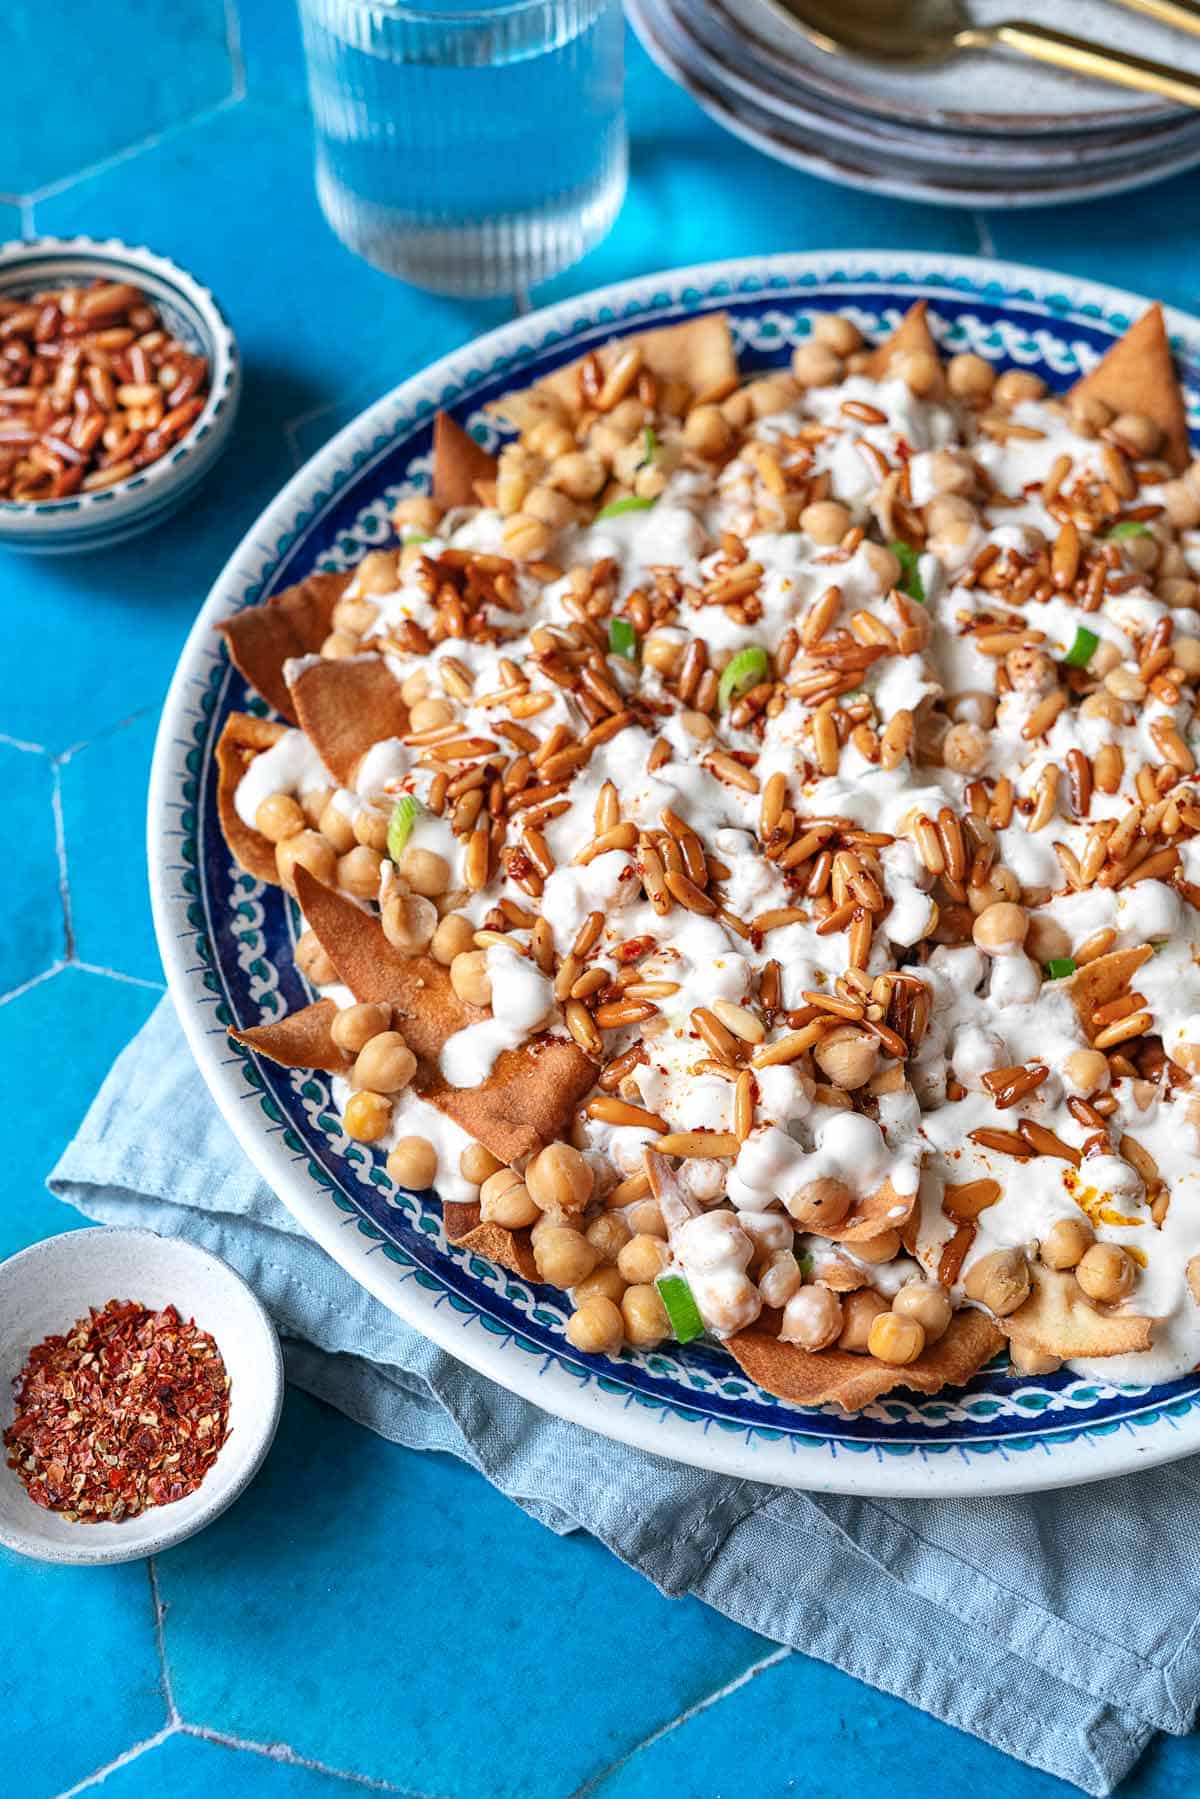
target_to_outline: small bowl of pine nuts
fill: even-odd
[[[44,239],[0,245],[0,545],[35,553],[60,554],[102,548],[147,530],[174,512],[211,468],[230,439],[240,390],[240,366],[234,335],[210,292],[166,258],[110,240]]]

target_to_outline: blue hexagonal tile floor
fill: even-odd
[[[8,796],[10,854],[20,877],[10,886],[5,907],[5,928],[0,933],[0,997],[30,981],[68,953],[67,923],[59,863],[57,773],[49,757],[38,747],[0,739],[0,782]]]

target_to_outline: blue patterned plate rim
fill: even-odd
[[[216,827],[214,745],[226,715],[237,708],[265,710],[228,664],[213,625],[318,566],[340,568],[388,537],[387,510],[397,494],[427,485],[433,412],[446,406],[485,444],[496,438],[483,402],[609,337],[715,308],[729,311],[747,368],[782,362],[822,308],[848,310],[869,330],[884,332],[918,296],[929,299],[933,327],[951,348],[969,347],[1005,366],[1034,367],[1062,387],[1149,304],[1138,296],[1049,271],[975,258],[882,251],[765,257],[677,270],[601,289],[518,320],[445,357],[368,408],[310,460],[263,513],[220,575],[183,651],[161,718],[151,780],[147,838],[155,921],[171,994],[199,1067],[232,1131],[260,1173],[306,1230],[366,1289],[442,1349],[551,1413],[672,1460],[781,1485],[875,1496],[999,1494],[1074,1484],[1172,1460],[1200,1449],[1200,1371],[1170,1385],[1126,1390],[1070,1373],[1015,1378],[1003,1364],[982,1371],[964,1389],[925,1399],[895,1393],[851,1418],[833,1408],[800,1409],[759,1392],[721,1350],[703,1345],[624,1353],[618,1362],[582,1356],[565,1342],[562,1298],[446,1245],[434,1196],[397,1192],[370,1150],[344,1138],[323,1076],[279,1069],[231,1046],[224,1026],[277,1016],[306,997],[290,956],[296,922],[278,894],[235,870]],[[1200,435],[1200,320],[1168,310],[1194,434]]]

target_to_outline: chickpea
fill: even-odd
[[[994,725],[997,711],[997,700],[995,695],[981,690],[965,690],[960,693],[949,695],[945,703],[948,715],[955,722],[967,723],[987,731]]]
[[[335,628],[357,637],[363,636],[378,619],[378,608],[367,599],[345,595],[338,601],[333,610],[332,619]]]
[[[1128,412],[1119,414],[1113,419],[1110,429],[1112,435],[1128,453],[1137,459],[1152,457],[1161,445],[1163,433],[1157,423],[1144,414]]]
[[[1173,663],[1181,669],[1190,683],[1200,678],[1200,638],[1190,637],[1175,637],[1171,645]]]
[[[481,1185],[490,1176],[503,1168],[504,1164],[489,1151],[482,1143],[474,1142],[467,1145],[461,1153],[459,1161],[459,1170],[464,1179],[476,1185]]]
[[[949,389],[956,397],[969,401],[984,401],[990,397],[996,381],[996,373],[991,364],[981,356],[967,351],[951,357],[946,370]]]
[[[894,588],[900,579],[902,573],[900,563],[894,552],[881,545],[868,541],[861,544],[860,553],[877,580],[881,592],[887,592]]]
[[[658,672],[671,677],[678,672],[684,655],[684,644],[674,639],[660,635],[649,635],[644,641],[642,648],[643,661]]]
[[[1036,648],[1025,647],[1009,651],[1005,658],[1005,669],[1013,688],[1032,694],[1045,694],[1058,683],[1054,664],[1048,656]]]
[[[876,1318],[889,1312],[888,1302],[873,1288],[865,1287],[844,1295],[841,1302],[842,1326],[837,1342],[837,1348],[853,1353],[869,1354],[869,1337],[871,1328]]]
[[[791,366],[794,377],[804,388],[829,386],[841,381],[843,374],[843,360],[828,344],[813,337],[797,346],[792,355]]]
[[[281,885],[288,891],[294,893],[294,869],[302,865],[315,879],[328,886],[336,885],[337,858],[333,847],[322,834],[312,831],[302,831],[275,846],[276,866]]]
[[[601,1264],[572,1289],[572,1297],[577,1307],[589,1298],[600,1296],[619,1306],[626,1290],[627,1283],[613,1264]]]
[[[1187,578],[1172,577],[1158,581],[1155,588],[1155,597],[1173,609],[1194,609],[1200,588],[1195,581]]]
[[[616,1258],[617,1266],[624,1278],[631,1284],[643,1284],[654,1281],[667,1265],[668,1254],[662,1241],[655,1236],[641,1233],[632,1236],[621,1248]]]
[[[852,1024],[837,1027],[819,1040],[813,1052],[814,1061],[832,1083],[843,1090],[852,1091],[864,1086],[876,1072],[879,1056],[879,1044],[876,1038]]]
[[[901,1246],[900,1233],[894,1229],[888,1229],[872,1237],[857,1241],[850,1246],[854,1254],[860,1261],[873,1265],[885,1264],[894,1259]]]
[[[335,630],[324,639],[320,647],[320,654],[323,658],[333,660],[346,658],[358,654],[360,646],[358,638],[342,630]]]
[[[409,955],[419,954],[429,946],[438,924],[436,908],[432,901],[414,893],[406,893],[393,890],[386,893],[381,912],[381,925],[387,939],[395,948]]]
[[[395,1144],[387,1159],[387,1171],[390,1178],[399,1186],[409,1191],[420,1192],[432,1186],[437,1175],[438,1158],[435,1146],[426,1138],[414,1135],[402,1138]]]
[[[551,546],[552,537],[550,528],[541,520],[521,510],[506,517],[501,534],[503,551],[518,561],[538,561],[546,556]]]
[[[456,714],[454,706],[446,699],[439,696],[419,699],[410,710],[409,724],[412,731],[420,733],[450,725],[454,721]]]
[[[1001,902],[986,908],[975,920],[972,934],[975,945],[989,955],[1000,955],[1015,952],[1024,944],[1029,929],[1029,917],[1021,906],[1008,902]]]
[[[680,722],[686,732],[697,742],[708,742],[716,733],[716,728],[712,720],[705,714],[685,709],[679,715]]]
[[[893,359],[888,371],[889,376],[900,378],[915,396],[928,396],[934,394],[942,384],[942,369],[938,357],[930,351],[918,349],[904,353]]]
[[[916,1320],[923,1328],[926,1344],[936,1343],[945,1333],[953,1315],[953,1307],[945,1288],[936,1282],[919,1280],[913,1280],[906,1283],[895,1296],[891,1307],[895,1314]]]
[[[535,454],[550,460],[572,452],[575,447],[575,441],[571,432],[561,420],[547,416],[539,419],[522,433],[521,444]]]
[[[430,943],[430,952],[434,959],[445,966],[450,966],[459,955],[472,953],[474,946],[474,926],[467,916],[459,912],[451,912],[441,919],[437,925]]]
[[[1121,664],[1121,653],[1117,646],[1109,639],[1102,639],[1089,660],[1087,667],[1090,674],[1097,679],[1103,678]]]
[[[595,1250],[580,1231],[566,1226],[549,1225],[535,1233],[534,1254],[540,1278],[549,1284],[565,1289],[574,1287],[596,1268],[599,1259]]]
[[[1067,403],[1068,417],[1073,430],[1080,436],[1093,439],[1112,422],[1113,414],[1108,405],[1097,397],[1086,393],[1069,396]]]
[[[1088,1297],[1101,1303],[1116,1304],[1127,1296],[1132,1290],[1137,1278],[1137,1264],[1120,1245],[1104,1242],[1095,1242],[1088,1248],[1076,1266],[1075,1273],[1080,1286]]]
[[[372,809],[364,807],[355,814],[352,824],[355,838],[357,842],[377,852],[381,858],[387,853],[387,837],[388,821],[386,816]]]
[[[1080,703],[1079,710],[1080,717],[1104,719],[1114,723],[1124,725],[1132,722],[1129,708],[1107,690],[1102,689],[1086,695]]]
[[[788,1212],[802,1229],[821,1234],[825,1229],[839,1225],[844,1219],[854,1203],[855,1195],[849,1186],[833,1177],[821,1176],[809,1182],[785,1202]]]
[[[862,346],[863,342],[862,334],[852,320],[838,313],[820,312],[815,315],[812,324],[812,339],[831,350],[838,356],[844,358]]]
[[[401,698],[410,709],[429,695],[431,683],[427,673],[422,667],[406,677],[401,684]]]
[[[560,530],[574,523],[577,515],[575,505],[567,496],[557,489],[544,485],[538,485],[531,490],[524,502],[524,510],[527,515],[539,519],[553,530]]]
[[[331,1036],[336,1046],[348,1055],[357,1056],[372,1038],[389,1029],[391,1024],[390,1006],[381,1003],[361,1002],[349,1006],[338,1012],[331,1026]]]
[[[687,448],[707,460],[716,460],[725,454],[731,446],[733,433],[731,427],[716,404],[704,404],[694,408],[688,415],[683,428],[683,442]]]
[[[1169,1052],[1170,1060],[1187,1074],[1193,1076],[1200,1075],[1200,1044],[1192,1042],[1182,1041],[1173,1045]]]
[[[1095,1240],[1091,1225],[1081,1218],[1067,1217],[1056,1221],[1040,1244],[1040,1259],[1048,1266],[1056,1270],[1075,1269]]]
[[[980,1302],[999,1317],[1007,1316],[1023,1304],[1031,1289],[1031,1277],[1028,1262],[1020,1248],[996,1250],[979,1258],[969,1269],[964,1280],[964,1288],[967,1296]]]
[[[503,1166],[484,1179],[480,1188],[480,1209],[482,1218],[511,1230],[532,1225],[539,1216],[539,1209],[529,1193],[525,1183],[514,1169]]]
[[[1070,935],[1057,920],[1045,913],[1039,913],[1029,917],[1029,927],[1025,945],[1026,951],[1034,961],[1044,964],[1053,959],[1070,958],[1072,944]]]
[[[1189,1260],[1186,1269],[1186,1279],[1192,1297],[1200,1306],[1200,1252]]]
[[[719,406],[722,415],[731,426],[736,429],[744,428],[754,416],[753,402],[748,395],[746,389],[742,388],[729,395]]]
[[[620,1302],[626,1340],[635,1347],[648,1348],[656,1347],[672,1335],[669,1318],[657,1287],[648,1283],[635,1283],[628,1287]]]
[[[820,1284],[808,1284],[800,1287],[788,1300],[784,1308],[779,1334],[782,1341],[792,1342],[809,1351],[820,1350],[837,1341],[843,1331],[843,1306],[838,1296]]]
[[[872,1320],[868,1333],[868,1351],[875,1358],[891,1365],[904,1366],[914,1362],[922,1353],[926,1344],[926,1336],[922,1325],[915,1317],[885,1310]]]
[[[819,545],[832,546],[840,542],[850,528],[851,515],[847,507],[835,500],[815,501],[802,510],[799,521],[800,528]]]
[[[417,1067],[416,1057],[399,1032],[388,1030],[372,1037],[360,1051],[356,1060],[352,1078],[356,1086],[367,1087],[379,1093],[390,1094],[400,1091],[410,1084]]]
[[[1071,1051],[1064,1059],[1061,1071],[1069,1084],[1081,1095],[1085,1097],[1095,1092],[1107,1089],[1111,1079],[1111,1072],[1106,1058],[1102,1052],[1090,1049]]]
[[[331,798],[322,812],[318,828],[340,857],[355,846],[356,842],[352,820]]]
[[[1040,1375],[1054,1372],[1062,1365],[1061,1358],[1049,1353],[1036,1350],[1029,1346],[1010,1342],[1009,1347],[1009,1358],[1013,1370],[1018,1373],[1028,1375]]]
[[[587,500],[599,494],[608,478],[608,472],[604,462],[599,456],[582,451],[573,451],[557,458],[548,472],[549,482],[575,500]]]
[[[603,1212],[588,1224],[584,1234],[597,1252],[602,1262],[608,1264],[618,1264],[620,1250],[628,1244],[632,1235],[626,1222],[617,1213]]]
[[[418,495],[401,499],[392,510],[392,520],[398,530],[408,529],[430,535],[434,534],[441,519],[441,510],[430,496]]]
[[[361,899],[372,899],[378,896],[383,859],[378,852],[363,845],[356,845],[338,859],[336,877],[339,888]]]
[[[766,1266],[758,1276],[758,1285],[764,1304],[775,1309],[783,1308],[800,1287],[802,1279],[801,1270],[791,1249],[778,1249],[771,1254]]]
[[[347,1104],[343,1117],[343,1123],[348,1135],[359,1142],[376,1142],[387,1132],[391,1123],[393,1108],[391,1099],[375,1091],[358,1091],[353,1094]]]
[[[591,1355],[613,1355],[620,1348],[624,1333],[624,1322],[621,1310],[610,1300],[601,1296],[587,1298],[568,1320],[566,1330],[567,1339],[583,1353]]]
[[[966,542],[971,532],[978,523],[978,513],[972,503],[961,494],[949,492],[938,494],[926,504],[922,514],[930,536],[944,539],[956,546]]]
[[[1171,523],[1178,529],[1191,529],[1200,523],[1200,492],[1189,482],[1182,478],[1164,483],[1159,491],[1159,496]]]
[[[668,1235],[667,1228],[657,1201],[649,1198],[635,1203],[627,1209],[626,1216],[635,1236],[650,1236],[665,1241]]]
[[[577,1213],[582,1211],[591,1197],[594,1181],[592,1169],[579,1152],[566,1142],[553,1142],[541,1151],[530,1163],[526,1172],[526,1178],[531,1193],[543,1210],[552,1213]]]
[[[298,801],[288,793],[276,792],[265,797],[255,811],[255,829],[272,843],[277,843],[304,830],[305,826],[305,815]]]
[[[449,864],[444,857],[434,851],[410,846],[405,849],[397,865],[398,873],[412,891],[425,897],[436,898],[445,892],[450,884],[451,872]]]
[[[321,816],[332,795],[333,789],[315,789],[300,795],[300,803],[306,824],[315,829],[319,828]]]
[[[313,931],[307,929],[297,941],[294,956],[295,962],[301,973],[316,987],[329,985],[337,981],[338,977],[336,968]]]
[[[935,495],[970,495],[976,484],[976,471],[964,454],[941,448],[931,453],[928,466],[929,476],[935,491]]]
[[[993,397],[997,405],[1007,408],[1023,402],[1040,399],[1046,392],[1046,383],[1041,377],[1027,370],[1010,368],[997,378],[993,391]]]
[[[781,372],[751,381],[743,391],[750,402],[754,418],[764,418],[787,410],[794,405],[799,396],[800,386],[793,377]]]

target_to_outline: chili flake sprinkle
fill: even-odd
[[[133,1301],[112,1299],[101,1309],[93,1308],[64,1335],[50,1336],[32,1350],[14,1385],[18,1416],[2,1435],[9,1461],[35,1502],[76,1522],[117,1521],[181,1498],[198,1488],[227,1438],[230,1379],[214,1339],[170,1305],[157,1312]]]

